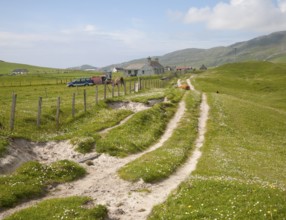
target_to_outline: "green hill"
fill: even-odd
[[[29,65],[16,63],[13,63],[1,61],[0,64],[0,75],[6,75],[11,74],[11,72],[15,69],[27,69],[31,74],[44,73],[54,73],[60,70],[53,68],[51,68],[41,67]]]
[[[175,65],[189,65],[193,66],[197,68],[204,64],[209,67],[219,66],[223,64],[232,62],[255,61],[264,61],[264,60],[276,62],[285,62],[286,50],[286,31],[281,32],[277,32],[269,35],[259,37],[248,41],[236,43],[226,47],[217,47],[209,49],[187,49],[170,53],[160,57],[162,64]]]
[[[234,96],[243,100],[251,100],[251,101],[261,105],[276,109],[278,111],[286,111],[286,64],[277,64],[265,61],[264,62],[258,61],[253,61],[249,62],[235,63],[226,64],[212,70],[208,71],[208,73],[197,79],[198,84],[197,85],[199,89],[206,92],[210,92],[224,94]]]
[[[176,51],[166,54],[162,56],[158,56],[160,63],[165,66],[191,66],[195,68],[199,68],[203,63],[208,67],[214,67],[219,66],[223,64],[236,62],[253,61],[261,61],[282,62],[286,63],[286,31],[282,31],[280,32],[276,32],[268,35],[255,38],[248,41],[243,42],[239,42],[225,47],[221,46],[208,49],[204,49],[190,48]],[[135,60],[119,64],[116,64],[103,68],[108,70],[113,66],[117,66],[124,67],[130,64],[138,62],[143,62],[146,58]]]
[[[147,220],[168,219],[245,219],[249,220],[264,219],[285,219],[286,213],[286,199],[285,195],[286,179],[286,138],[285,134],[286,120],[286,64],[276,64],[269,62],[246,62],[227,64],[211,69],[192,78],[192,83],[196,89],[206,92],[207,100],[210,107],[204,144],[201,149],[202,155],[198,162],[196,169],[189,178],[170,194],[169,198],[162,204],[155,207]]]

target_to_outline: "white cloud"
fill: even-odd
[[[143,42],[147,39],[147,35],[143,32],[139,30],[135,29],[115,30],[106,30],[100,29],[93,25],[89,24],[62,30],[52,33],[41,33],[35,34],[15,32],[0,32],[0,46],[10,48],[30,48],[38,46],[41,46],[42,43],[53,45],[58,44],[80,45],[80,44],[84,45],[88,44],[93,45],[99,45],[103,46],[105,45],[109,47],[112,45],[128,49],[140,49]]]
[[[286,29],[286,0],[277,0],[277,5],[271,0],[231,0],[227,3],[220,2],[212,8],[207,7],[203,8],[199,8],[193,7],[188,10],[183,19],[185,23],[197,23],[201,22],[206,24],[209,29],[222,30],[244,30],[267,31],[276,31]]]
[[[96,27],[93,25],[88,24],[88,26],[87,24],[84,28],[84,31],[88,32],[92,32],[96,30]]]
[[[278,0],[278,4],[280,9],[282,13],[286,13],[286,0]]]
[[[61,31],[62,34],[66,35],[66,37],[72,38],[78,41],[82,40],[87,41],[95,41],[98,39],[102,40],[106,40],[107,45],[108,44],[112,44],[111,40],[112,41],[120,42],[124,44],[125,46],[130,47],[139,47],[140,43],[147,37],[145,33],[139,30],[135,29],[113,30],[106,30],[102,29],[90,24],[79,27],[75,27],[70,29],[66,29]]]
[[[190,8],[186,16],[185,17],[185,22],[190,23],[195,23],[203,21],[207,21],[209,18],[211,14],[211,9],[208,7],[204,7],[206,8],[200,8],[202,9],[196,8]]]
[[[171,20],[175,21],[180,20],[184,17],[184,14],[181,12],[179,11],[169,10],[168,9],[167,14]]]
[[[14,32],[0,32],[0,46],[9,47],[18,47],[22,48],[27,47],[32,47],[36,44],[40,42],[57,42],[62,43],[66,42],[67,39],[57,36],[53,35],[41,34],[18,33]]]

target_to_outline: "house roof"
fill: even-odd
[[[179,66],[175,68],[178,70],[188,70],[192,69],[192,67],[186,66]]]
[[[207,70],[207,67],[203,64],[200,68],[200,70]]]
[[[145,66],[150,66],[155,69],[164,69],[164,67],[160,64],[158,60],[151,60],[151,58],[146,59],[148,60],[147,62],[137,63],[131,64],[124,69],[127,70],[137,70],[141,69]]]
[[[152,66],[154,68],[165,68],[157,61],[151,61],[150,66]]]
[[[28,70],[26,69],[15,69],[11,72],[28,72]]]
[[[125,69],[128,70],[138,70],[144,67],[145,63],[134,63],[136,64],[132,64],[126,67]]]

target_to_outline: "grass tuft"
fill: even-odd
[[[104,220],[107,216],[107,210],[105,206],[99,205],[90,208],[84,207],[93,200],[88,197],[80,197],[74,196],[74,197],[51,199],[39,203],[35,206],[21,210],[8,217],[5,218],[5,220],[19,220],[17,219],[27,220],[34,219],[49,220],[53,219],[82,220],[92,219],[97,220]]]
[[[75,144],[75,150],[83,154],[88,153],[89,153],[94,149],[96,141],[97,140],[100,138],[99,135],[93,135],[93,138],[92,136],[88,137],[83,137],[79,138],[77,137],[72,139],[71,142],[74,146]]]
[[[33,198],[38,197],[46,193],[46,189],[49,184],[55,184],[62,183],[75,180],[85,175],[86,170],[74,162],[65,160],[55,162],[48,166],[39,163],[35,161],[30,161],[26,163],[19,167],[13,174],[9,175],[0,176],[0,210],[3,208],[11,207],[25,199],[29,199]]]
[[[4,155],[7,149],[7,147],[9,144],[8,140],[5,138],[0,136],[0,158]]]

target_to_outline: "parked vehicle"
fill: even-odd
[[[89,78],[79,78],[81,79],[77,79],[71,82],[67,83],[67,86],[70,87],[83,86],[87,86],[94,85],[94,82]]]
[[[112,73],[109,72],[104,75],[97,76],[93,76],[89,78],[83,78],[77,79],[71,82],[67,83],[68,88],[69,87],[80,86],[86,86],[102,84],[109,84],[114,83],[112,79]]]
[[[103,75],[99,76],[95,76],[91,77],[91,81],[92,80],[94,84],[102,84],[107,83],[105,84],[110,84],[112,80],[110,79],[112,78],[107,78],[107,77],[106,75]]]

